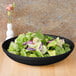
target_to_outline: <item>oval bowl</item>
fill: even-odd
[[[13,41],[18,37],[14,37],[3,42],[2,46],[3,50],[7,56],[14,60],[15,61],[25,64],[32,65],[36,65],[37,66],[42,65],[46,65],[55,63],[60,61],[64,59],[70,55],[74,48],[74,43],[70,40],[66,38],[58,36],[45,34],[46,35],[54,37],[54,38],[59,37],[60,37],[60,38],[65,40],[65,42],[69,44],[71,49],[70,51],[60,55],[47,57],[26,57],[18,55],[13,54],[8,52],[7,50],[11,41]]]

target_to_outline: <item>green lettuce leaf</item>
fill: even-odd
[[[21,34],[15,39],[15,43],[18,45],[20,50],[26,47],[27,46],[22,46],[24,45],[22,44],[28,40],[25,35],[26,34]]]
[[[33,39],[34,35],[35,34],[31,32],[27,32],[29,33],[26,33],[26,37],[28,41]]]
[[[55,56],[56,55],[56,51],[54,50],[48,50],[49,55],[51,56]]]
[[[30,54],[29,57],[37,57],[37,55],[35,54]]]
[[[26,50],[24,49],[23,48],[20,52],[21,57],[22,56],[26,56]]]
[[[57,45],[57,44],[56,40],[51,41],[50,43],[48,43],[47,47],[49,47]]]
[[[9,47],[8,50],[9,52],[14,54],[19,55],[19,48],[17,44],[13,42],[11,42]]]
[[[56,55],[64,54],[65,52],[64,48],[63,48],[59,46],[55,46]]]
[[[69,47],[70,47],[69,44],[66,43],[64,44],[63,45],[64,50],[65,48],[65,52],[67,52],[71,50]]]
[[[43,57],[43,54],[39,51],[41,50],[36,50],[35,54],[39,57]]]
[[[46,35],[45,36],[45,41],[47,42],[54,39],[53,37]]]

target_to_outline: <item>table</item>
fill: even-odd
[[[53,64],[45,66],[32,66],[19,63],[12,60],[7,56],[6,55],[2,50],[1,46],[0,49],[0,76],[76,76],[76,48],[75,46],[74,50],[69,57],[68,57],[64,60],[60,62]],[[75,44],[76,46],[76,43]]]

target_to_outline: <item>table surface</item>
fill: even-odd
[[[60,62],[53,64],[45,66],[32,66],[19,63],[16,62],[12,60],[7,56],[5,54],[2,50],[1,46],[0,48],[0,76],[76,76],[76,50],[75,52],[76,48],[76,47],[75,47],[73,52],[72,52],[70,56],[67,57],[67,58]],[[75,44],[76,46],[76,43]]]

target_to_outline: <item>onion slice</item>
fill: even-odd
[[[34,51],[37,49],[31,48],[27,48],[27,50]]]

